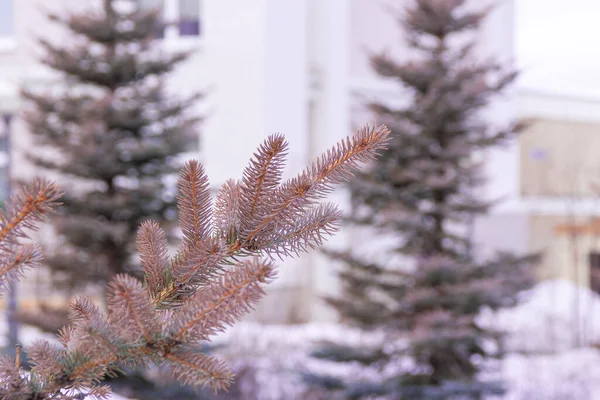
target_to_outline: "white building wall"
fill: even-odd
[[[341,139],[351,133],[349,99],[347,87],[349,68],[349,55],[350,43],[348,35],[352,28],[350,24],[351,4],[348,0],[335,0],[325,1],[311,0],[312,6],[310,10],[312,34],[308,45],[312,48],[310,69],[316,84],[314,89],[311,130],[308,134],[310,145],[310,158],[314,159]],[[322,299],[326,295],[332,295],[338,292],[338,287],[333,266],[327,258],[315,251],[306,258],[307,262],[304,267],[308,269],[308,280],[304,295],[304,301],[309,307],[310,320],[323,320],[335,318],[334,310],[325,306]],[[331,247],[346,248],[349,244],[348,233],[343,231],[327,241],[327,246]],[[347,207],[346,191],[340,189],[332,194],[328,200],[338,203],[344,211]]]
[[[285,178],[298,173],[310,157],[307,130],[309,76],[307,58],[307,3],[290,0],[265,0],[249,2],[241,0],[229,0],[217,2],[205,2],[204,13],[206,20],[203,48],[207,68],[203,73],[211,79],[211,89],[207,98],[210,111],[201,134],[201,157],[214,186],[219,185],[229,178],[238,178],[256,148],[268,134],[279,132],[285,134],[290,146]],[[269,289],[271,293],[259,307],[253,317],[263,321],[307,320],[310,307],[301,306],[304,283],[308,281],[306,259],[286,261],[279,271],[279,277]]]
[[[486,153],[486,172],[489,178],[489,182],[485,189],[485,196],[490,199],[503,199],[502,203],[497,206],[493,212],[500,213],[519,201],[519,154],[518,141],[514,140],[504,147],[491,150]],[[514,27],[515,12],[514,7],[514,0],[498,2],[482,30],[480,51],[482,57],[492,57],[510,67],[515,58]],[[516,86],[512,86],[505,95],[496,97],[485,114],[490,123],[502,128],[519,118],[516,101]]]
[[[396,85],[376,79],[370,68],[368,58],[371,51],[387,51],[399,60],[408,56],[395,14],[406,3],[390,0],[204,0],[202,4],[201,36],[198,40],[167,44],[176,48],[195,47],[198,52],[177,71],[170,81],[170,90],[185,95],[197,90],[208,93],[197,109],[206,118],[201,130],[199,155],[215,188],[228,178],[238,177],[256,147],[271,132],[281,132],[287,135],[291,151],[286,177],[296,173],[299,169],[351,131],[351,127],[370,121],[368,115],[359,112],[365,97],[384,97],[392,101],[403,101]],[[282,322],[287,320],[330,319],[336,317],[319,299],[337,290],[334,268],[328,260],[315,252],[298,260],[286,261],[280,270],[280,277],[254,318]],[[17,47],[7,50],[0,47],[0,107],[18,107],[16,88],[22,82],[43,84],[50,76],[37,64],[33,33],[51,39],[60,39],[59,33],[51,28],[41,13],[42,8],[56,8],[71,12],[88,3],[77,0],[14,0]],[[512,58],[512,1],[503,1],[485,29],[484,42],[507,59]],[[518,184],[514,161],[519,152],[512,149],[491,156],[490,169],[493,179],[489,186],[489,196],[509,194],[513,198]],[[360,234],[352,235],[347,231],[339,234],[330,242],[331,246],[345,248],[354,240],[361,240]],[[500,121],[515,114],[510,101],[495,108],[494,114]],[[18,121],[14,128],[24,147],[30,145],[26,140],[25,129]],[[345,191],[337,191],[332,198],[347,208]]]
[[[198,70],[197,75],[204,75],[210,78],[210,91],[206,100],[210,105],[210,111],[203,129],[201,144],[202,158],[210,178],[214,185],[219,185],[227,179],[239,176],[253,150],[266,135],[266,34],[267,2],[263,0],[251,1],[226,0],[215,2],[204,2],[205,21],[204,54],[206,65],[205,70]],[[187,75],[188,81],[193,81],[192,76]]]
[[[478,218],[474,223],[473,232],[477,253],[484,257],[491,256],[498,250],[526,254],[529,250],[529,228],[526,208],[520,194],[520,152],[518,140],[512,140],[504,146],[488,150],[480,155],[485,159],[485,170],[488,180],[481,194],[489,200],[498,202],[491,210],[489,215]],[[491,57],[507,66],[508,70],[515,67],[515,0],[510,0],[497,3],[484,25],[480,35],[479,50],[482,57]],[[517,102],[518,90],[515,83],[501,96],[495,97],[483,116],[494,126],[500,129],[521,118]]]

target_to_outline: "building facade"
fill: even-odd
[[[198,90],[208,92],[197,113],[207,117],[199,134],[199,153],[194,155],[204,164],[215,188],[229,178],[238,176],[256,147],[269,132],[284,132],[292,148],[286,173],[289,177],[357,126],[373,121],[361,106],[367,98],[379,97],[398,102],[402,96],[395,85],[377,79],[369,68],[369,51],[388,51],[400,60],[407,53],[398,24],[391,9],[400,9],[406,0],[138,0],[138,6],[149,7],[162,4],[165,18],[182,22],[156,34],[166,49],[195,49],[194,56],[175,72],[170,81],[170,90],[183,94]],[[553,96],[513,92],[492,106],[487,117],[498,123],[520,116],[542,119],[517,142],[484,155],[490,182],[484,189],[484,196],[506,200],[489,217],[478,221],[475,228],[476,240],[484,252],[500,248],[522,252],[543,247],[555,247],[554,236],[548,239],[547,226],[551,225],[568,199],[556,184],[559,168],[549,169],[544,164],[563,156],[556,151],[563,148],[561,133],[576,129],[582,140],[600,140],[594,137],[594,121],[585,120],[592,115],[593,101],[585,103],[590,112],[586,118],[578,106],[573,105],[573,115],[564,118],[565,108]],[[21,149],[32,144],[20,119],[18,90],[21,85],[43,85],[56,77],[37,62],[36,36],[60,41],[63,34],[48,24],[41,11],[73,12],[101,0],[0,0],[0,116],[9,116],[12,141],[12,170],[15,176],[29,176],[35,174],[23,158]],[[295,322],[330,319],[334,316],[321,301],[322,295],[336,292],[335,272],[329,262],[316,252],[284,263],[275,282],[253,318],[266,322]],[[488,19],[480,36],[481,52],[510,61],[514,54],[514,1],[503,1]],[[343,231],[329,243],[333,246],[346,246],[361,235]],[[334,199],[343,205],[348,202],[343,191],[337,191]],[[23,285],[44,281],[38,274]],[[21,290],[22,302],[26,301],[27,290]],[[550,277],[551,273],[545,270],[539,277]],[[556,101],[554,108],[541,103]],[[596,168],[594,159],[585,169]],[[548,190],[558,191],[551,199]]]
[[[545,256],[540,267],[539,279],[555,278],[567,279],[600,293],[600,228],[600,166],[596,152],[600,145],[600,98],[555,94],[551,95],[530,90],[522,90],[518,100],[520,113],[532,123],[520,139],[520,190],[528,217],[528,235],[531,248],[545,250]]]

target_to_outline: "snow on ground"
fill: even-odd
[[[347,376],[369,378],[367,371],[355,364],[324,363],[310,358],[308,354],[312,343],[324,339],[337,339],[347,344],[372,342],[378,339],[335,325],[313,324],[294,326],[271,326],[247,324],[241,324],[232,329],[225,338],[229,340],[230,346],[224,350],[225,357],[232,356],[228,361],[232,365],[250,364],[254,370],[252,382],[248,382],[248,390],[255,395],[260,392],[259,398],[267,400],[285,399],[302,399],[303,384],[297,372],[308,367],[315,372],[313,367],[320,362],[319,372],[326,372],[335,376]],[[501,377],[507,384],[509,391],[502,400],[600,400],[600,350],[591,347],[567,350],[556,354],[509,354],[502,363]]]
[[[600,295],[586,288],[580,287],[566,280],[548,280],[540,283],[530,290],[521,294],[523,302],[513,309],[504,309],[497,313],[487,312],[482,313],[480,322],[501,328],[511,334],[507,342],[509,351],[532,352],[556,352],[568,350],[577,347],[578,343],[582,345],[592,345],[600,342]]]
[[[480,321],[510,332],[506,346],[511,352],[504,361],[502,367],[502,375],[511,390],[504,398],[509,400],[542,399],[552,400],[557,399],[600,400],[600,351],[592,346],[600,343],[600,295],[565,280],[544,281],[521,295],[522,303],[516,307],[495,313],[483,312]],[[241,324],[230,330],[221,340],[228,341],[230,345],[225,354],[232,354],[231,363],[239,362],[242,358],[255,363],[257,382],[261,387],[262,375],[272,391],[291,399],[301,384],[295,371],[307,367],[327,371],[333,375],[369,378],[369,371],[362,370],[354,365],[316,362],[307,356],[312,344],[324,340],[329,340],[343,344],[373,343],[381,339],[377,335],[369,337],[363,333],[336,325],[312,324],[300,326],[268,326]],[[265,399],[278,398],[276,393],[267,393]]]
[[[503,398],[507,400],[565,400],[569,399],[586,400],[600,400],[600,351],[591,345],[600,342],[600,296],[585,288],[580,288],[567,281],[555,280],[541,283],[522,295],[522,302],[518,307],[496,313],[484,312],[481,316],[481,322],[508,330],[511,334],[508,340],[508,349],[513,352],[504,360],[502,367],[502,377],[509,384],[510,392]],[[298,399],[304,387],[298,371],[309,369],[315,372],[328,372],[334,375],[365,379],[371,379],[373,372],[354,364],[325,363],[313,359],[308,355],[316,342],[331,341],[340,344],[366,346],[380,342],[383,337],[379,334],[369,334],[335,324],[324,324],[316,323],[292,326],[281,326],[244,323],[237,325],[215,339],[215,344],[229,344],[216,350],[239,373],[238,380],[244,386],[241,390],[265,400],[286,399]],[[25,345],[42,336],[48,338],[35,328],[21,327],[21,340]],[[0,313],[0,337],[2,341],[6,330],[5,318]],[[576,348],[575,344],[578,337],[586,347]],[[113,400],[128,400],[114,394]],[[579,313],[580,321],[575,318]]]
[[[112,394],[111,397],[108,398],[108,400],[130,400],[126,398],[118,395],[116,394]]]
[[[313,359],[309,354],[316,343],[323,341],[331,341],[342,345],[367,346],[379,343],[383,337],[379,334],[368,333],[335,324],[314,323],[302,325],[287,326],[275,325],[263,325],[251,323],[242,323],[229,330],[215,342],[229,345],[218,350],[218,354],[230,364],[238,375],[237,379],[242,386],[242,391],[262,400],[295,399],[303,399],[303,386],[301,371],[321,372],[340,377],[352,376],[356,379],[368,380],[374,376],[373,372],[366,368],[360,368],[356,365],[347,363],[329,363]]]
[[[600,353],[597,349],[589,348],[581,348],[550,355],[527,355],[511,354],[504,360],[503,371],[504,379],[509,383],[510,391],[503,400],[600,400]]]

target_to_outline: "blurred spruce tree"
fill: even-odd
[[[103,285],[118,273],[139,273],[135,242],[137,229],[142,221],[152,217],[161,223],[176,220],[175,191],[168,188],[183,164],[181,153],[197,150],[199,118],[193,116],[192,108],[202,95],[196,94],[186,97],[170,95],[165,90],[167,75],[180,63],[190,56],[191,52],[165,52],[154,36],[161,29],[160,10],[135,10],[135,1],[103,0],[100,7],[71,15],[49,14],[48,18],[55,24],[66,29],[65,40],[53,43],[43,37],[38,40],[43,50],[42,63],[57,73],[60,81],[49,90],[22,89],[26,103],[24,118],[34,139],[34,148],[27,156],[37,166],[56,173],[63,186],[69,184],[64,203],[52,224],[57,231],[56,248],[47,249],[47,263],[58,283],[76,289],[87,284]],[[133,5],[130,11],[120,9],[117,5]]]
[[[371,57],[372,68],[379,76],[399,85],[399,98],[407,93],[410,100],[402,108],[378,101],[367,104],[380,123],[386,123],[394,134],[390,146],[370,169],[360,174],[349,185],[353,208],[348,220],[352,225],[369,227],[382,237],[396,237],[390,256],[367,260],[354,252],[329,252],[330,256],[341,262],[341,296],[327,300],[338,312],[343,322],[368,330],[384,331],[385,343],[371,348],[356,348],[327,343],[313,353],[315,357],[341,363],[353,363],[378,372],[381,378],[363,382],[354,374],[347,379],[308,372],[305,379],[314,387],[321,387],[329,398],[361,399],[376,396],[397,399],[479,399],[488,394],[503,392],[502,382],[487,380],[481,376],[483,361],[502,356],[502,346],[487,346],[501,341],[502,333],[479,325],[476,317],[484,307],[494,309],[516,305],[518,293],[532,284],[531,267],[539,256],[502,253],[485,260],[475,254],[469,227],[475,218],[486,214],[493,203],[477,196],[484,180],[482,163],[475,160],[474,154],[506,143],[517,135],[524,124],[509,121],[500,129],[487,123],[481,115],[493,98],[501,93],[516,79],[517,73],[494,60],[478,60],[475,54],[476,32],[489,11],[474,1],[469,4],[464,0],[415,0],[399,18],[413,60],[402,64],[382,53]],[[413,366],[393,369],[403,359],[413,361]],[[397,342],[398,347],[388,345]]]

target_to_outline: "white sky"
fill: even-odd
[[[516,42],[517,58],[522,71],[521,86],[566,94],[600,97],[600,0],[516,0]]]

